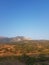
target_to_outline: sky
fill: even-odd
[[[49,0],[0,0],[0,36],[10,37],[21,36],[31,37],[33,39],[45,39],[49,40]]]

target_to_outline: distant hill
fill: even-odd
[[[30,38],[22,36],[17,36],[15,37],[10,37],[12,38],[4,37],[0,37],[0,43],[9,43],[14,42],[27,43],[42,43],[40,44],[45,43],[49,43],[49,40],[34,40]]]
[[[11,40],[9,38],[5,37],[0,37],[0,42],[9,42]]]
[[[17,42],[27,40],[31,40],[33,39],[26,37],[22,36],[18,36],[16,37],[9,38],[7,37],[0,37],[0,42]]]

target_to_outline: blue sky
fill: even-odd
[[[31,37],[33,39],[49,39],[49,0],[0,0],[0,36],[13,37],[18,36],[22,36]]]

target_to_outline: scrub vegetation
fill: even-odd
[[[21,42],[7,43],[0,43],[0,65],[49,65],[49,41],[21,41]]]

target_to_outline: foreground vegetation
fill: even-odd
[[[20,63],[20,62],[24,64],[18,64],[18,65],[49,65],[49,41],[22,41],[22,42],[17,42],[17,43],[5,43],[5,44],[2,44],[0,43],[0,65],[12,65],[13,64],[13,65],[17,65],[16,63],[17,63],[18,60],[18,63]],[[6,63],[9,63],[9,64],[6,64]],[[11,64],[11,63],[13,63]]]
[[[0,65],[2,65],[3,64],[4,65],[5,64],[6,65],[6,62],[8,62],[9,64],[10,65],[12,63],[16,62],[17,63],[17,61],[19,61],[18,63],[20,62],[22,62],[24,65],[49,65],[49,57],[45,57],[45,56],[41,55],[37,57],[31,57],[26,55],[22,55],[22,56],[6,56],[6,57],[0,57]],[[3,63],[1,64],[1,63]],[[15,65],[17,65],[15,64]]]

